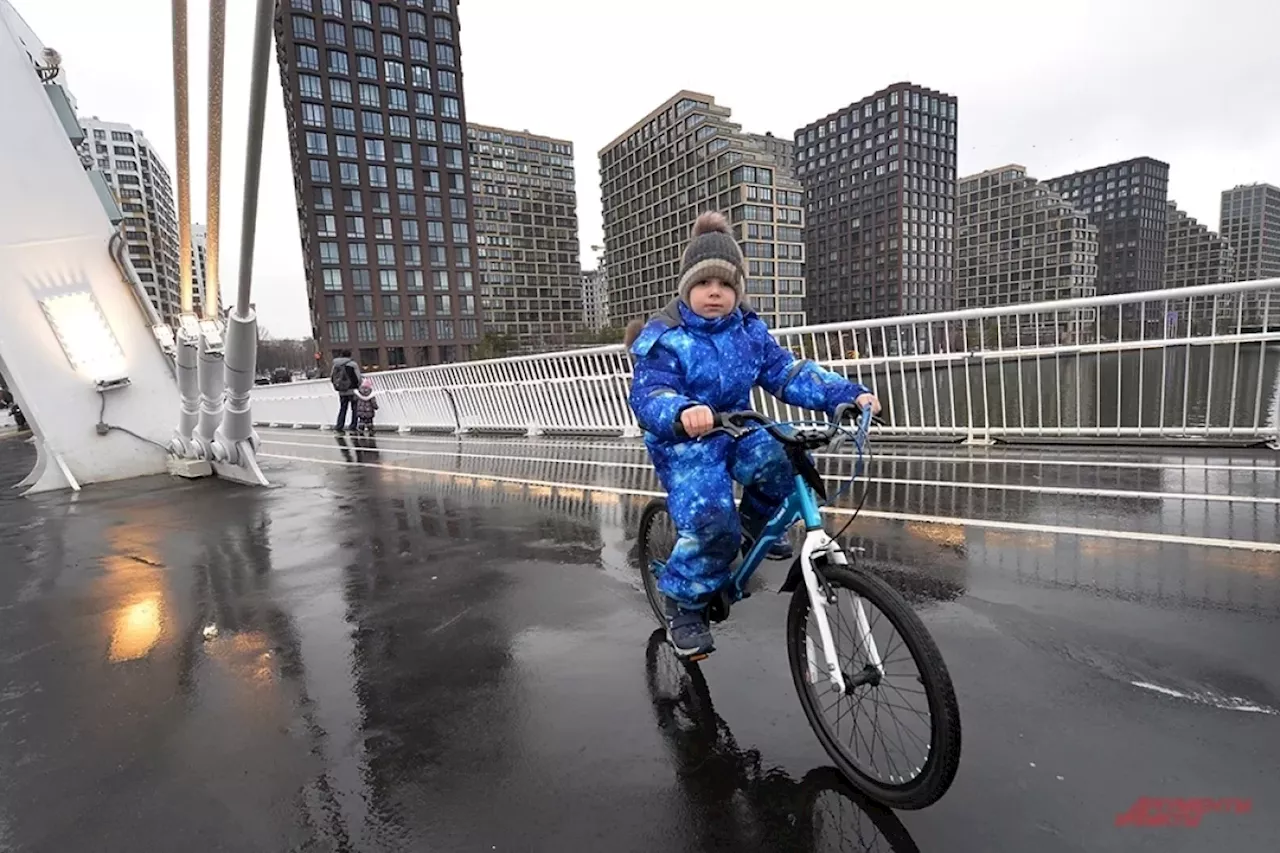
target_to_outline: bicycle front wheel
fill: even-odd
[[[845,567],[825,566],[822,571],[836,599],[825,609],[840,668],[847,683],[860,676],[869,680],[840,695],[830,684],[823,647],[807,588],[802,584],[794,592],[788,612],[788,657],[803,711],[827,753],[854,786],[882,804],[899,809],[923,809],[946,794],[958,769],[961,746],[961,730],[957,698],[941,654],[920,618],[894,589],[875,576]],[[880,659],[879,675],[871,662],[873,652]]]
[[[640,520],[637,546],[639,566],[646,595],[657,620],[662,627],[667,625],[663,596],[657,587],[658,577],[674,549],[678,534],[664,500],[656,499],[646,505]]]

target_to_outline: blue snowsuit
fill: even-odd
[[[760,429],[737,441],[721,433],[699,440],[678,438],[675,427],[682,409],[703,403],[718,413],[749,409],[751,391],[757,384],[786,403],[831,414],[839,406],[870,390],[781,348],[755,313],[739,309],[716,320],[700,317],[681,301],[675,301],[647,323],[630,348],[635,362],[629,403],[645,433],[645,442],[667,496],[667,504],[679,536],[659,583],[660,591],[689,609],[699,608],[726,577],[741,542],[740,515],[735,508],[731,478],[744,486],[742,513],[754,536],[792,490],[794,471],[780,443]]]

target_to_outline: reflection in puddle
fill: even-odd
[[[111,662],[115,663],[135,660],[145,657],[157,643],[162,631],[162,605],[158,596],[153,596],[125,607],[120,611],[115,620],[108,655]]]

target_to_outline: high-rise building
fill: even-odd
[[[81,147],[82,158],[93,160],[93,168],[101,173],[112,191],[124,215],[122,227],[130,260],[154,306],[166,324],[175,326],[180,312],[179,238],[173,182],[167,169],[142,131],[127,124],[103,121],[95,117],[79,119],[86,135]]]
[[[203,317],[203,307],[207,300],[207,231],[205,225],[198,223],[192,223],[192,265],[193,287],[193,307],[197,316]],[[218,315],[222,314],[223,306],[222,294],[220,290],[219,295]]]
[[[610,322],[606,268],[602,266],[595,270],[584,270],[581,274],[581,286],[583,310],[583,321],[587,330],[597,332],[609,326]]]
[[[775,136],[768,132],[764,134],[746,134],[747,138],[755,142],[763,151],[767,155],[773,158],[778,169],[785,174],[794,178],[796,169],[795,152],[796,148],[794,143],[787,139]]]
[[[476,252],[456,1],[446,0],[281,0],[276,10],[276,44],[288,126],[314,335],[325,358],[350,348],[362,365],[388,367],[449,362],[468,357],[480,336],[475,259]]]
[[[572,142],[472,123],[468,129],[481,304],[487,334],[504,337],[515,354],[566,348],[572,337],[584,328]]]
[[[803,201],[799,183],[777,165],[775,155],[730,119],[731,111],[707,95],[681,90],[599,151],[610,323],[618,325],[651,315],[676,296],[681,257],[698,213],[715,209],[726,213],[748,264],[746,292],[749,305],[773,328],[804,324],[804,294]]]
[[[1105,295],[1127,292],[1157,290],[1164,287],[1168,217],[1167,206],[1168,164],[1147,156],[1074,173],[1045,181],[1050,187],[1086,215],[1099,231],[1098,294]]]
[[[808,221],[805,238],[808,266],[808,316],[812,324],[945,310],[953,307],[954,216],[956,183],[957,100],[954,96],[902,81],[804,126],[795,132],[796,173],[804,187]]]
[[[1097,228],[1088,223],[1087,217],[1050,189],[1026,174],[1025,166],[1012,164],[960,179],[957,200],[955,285],[957,309],[1080,298],[1094,296],[1098,253]],[[1050,318],[1059,328],[1079,318]]]
[[[1237,275],[1240,280],[1255,280],[1280,277],[1280,187],[1263,183],[1248,184],[1221,192],[1220,229],[1221,236],[1230,243],[1236,254]]]
[[[1168,230],[1165,270],[1165,283],[1167,287],[1184,287],[1227,282],[1235,279],[1236,262],[1234,250],[1230,243],[1178,208],[1174,201],[1167,204]]]

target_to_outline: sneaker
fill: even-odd
[[[789,537],[784,536],[776,541],[767,551],[767,557],[774,559],[791,559],[794,555],[794,549],[790,541]]]
[[[714,642],[704,613],[700,611],[683,609],[672,598],[665,598],[665,606],[668,628],[667,632],[669,641],[678,655],[685,657],[710,654],[714,649]]]

